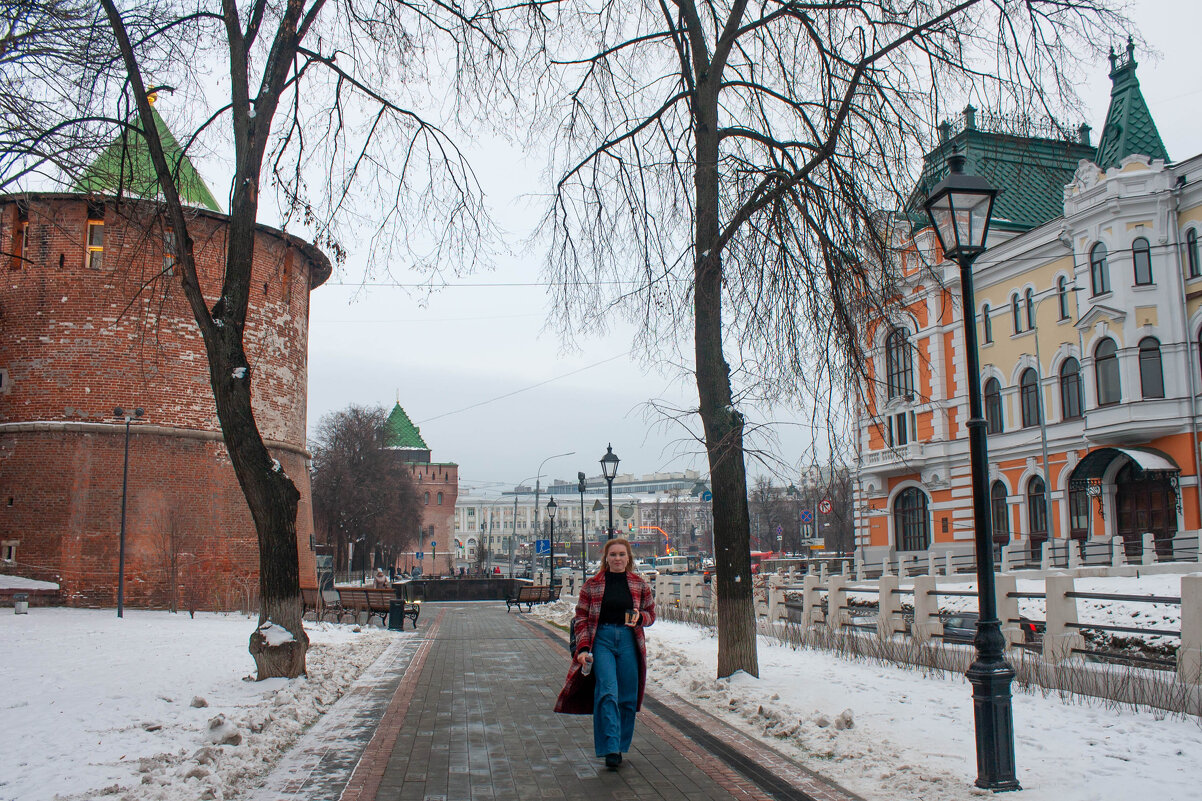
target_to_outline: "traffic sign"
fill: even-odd
[[[803,509],[800,513],[800,519],[802,523],[808,524],[813,522],[813,512],[809,509]]]
[[[708,502],[712,501],[712,492],[706,491],[701,494],[701,500],[704,502]]]
[[[778,524],[777,524],[775,528],[775,533],[778,535],[782,535],[783,531],[782,525]]]
[[[436,541],[432,540],[431,539],[431,543],[430,543],[432,548],[436,548],[437,544]]]
[[[534,547],[535,554],[549,554],[551,550],[551,544],[549,539],[541,539],[534,541],[535,549]]]
[[[415,553],[416,559],[420,561],[424,559],[424,552],[419,551]]]
[[[824,499],[820,501],[818,508],[822,514],[830,514],[832,510],[832,502],[828,499]]]

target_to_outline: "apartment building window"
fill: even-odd
[[[1032,330],[1036,327],[1034,293],[1032,289],[1028,288],[1025,293],[1026,321],[1027,330]]]
[[[1134,272],[1134,280],[1136,285],[1149,285],[1153,283],[1149,241],[1145,238],[1141,237],[1134,240],[1132,247],[1132,253]]]
[[[991,378],[986,381],[983,394],[988,434],[998,434],[1003,432],[1003,414],[1000,382],[995,378]]]
[[[902,551],[918,551],[928,549],[930,541],[930,528],[927,496],[921,491],[913,486],[902,491],[897,497],[894,507],[894,520],[898,549]]]
[[[1095,369],[1098,399],[1098,404],[1102,406],[1118,403],[1121,399],[1121,386],[1116,344],[1111,338],[1104,338],[1095,351]]]
[[[85,267],[98,270],[103,268],[104,240],[104,225],[103,221],[89,219],[87,223],[86,256]]]
[[[1040,389],[1036,371],[1029,368],[1022,373],[1020,380],[1020,391],[1022,424],[1024,428],[1038,425],[1041,419],[1040,404]]]
[[[992,325],[990,315],[990,305],[984,304],[982,311],[983,341],[987,344],[993,342]]]
[[[911,412],[901,412],[889,417],[889,447],[901,447],[916,439],[915,426],[915,415]]]
[[[1190,228],[1186,233],[1185,241],[1186,251],[1186,258],[1189,278],[1196,278],[1202,276],[1202,264],[1200,264],[1200,258],[1197,228]]]
[[[886,370],[888,382],[888,397],[891,398],[913,394],[912,359],[908,330],[904,328],[896,328],[889,335],[886,341]]]
[[[1104,244],[1100,242],[1094,245],[1090,252],[1090,269],[1092,294],[1096,296],[1110,292],[1107,258],[1108,253]]]
[[[1066,420],[1082,418],[1084,406],[1079,363],[1076,359],[1069,357],[1061,367],[1059,376],[1062,407],[1062,417]]]
[[[1070,490],[1069,498],[1070,520],[1070,536],[1074,539],[1084,540],[1087,536],[1089,525],[1089,496],[1085,489]]]
[[[1047,536],[1046,493],[1046,485],[1041,477],[1035,476],[1028,482],[1027,499],[1028,511],[1029,533],[1032,537],[1045,540]]]
[[[1018,296],[1017,293],[1012,295],[1011,300],[1011,311],[1013,327],[1013,333],[1017,334],[1022,332],[1022,319]]]
[[[1000,481],[994,481],[990,489],[990,497],[992,524],[994,541],[1004,544],[1009,542],[1009,519],[1007,499],[1007,491],[1004,484]]]
[[[1057,282],[1058,306],[1060,320],[1065,320],[1069,318],[1067,279],[1062,275]]]
[[[1142,339],[1139,345],[1139,364],[1141,383],[1141,393],[1144,398],[1161,398],[1165,397],[1161,353],[1158,340],[1152,337]]]

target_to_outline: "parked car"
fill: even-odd
[[[948,615],[943,622],[943,642],[951,642],[972,643],[975,639],[980,614],[973,612],[959,612]],[[1035,621],[1022,617],[1019,621],[1019,626],[1023,634],[1024,643],[1037,644],[1042,642],[1045,625],[1042,621]]]

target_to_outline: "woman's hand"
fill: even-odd
[[[586,664],[589,655],[587,651],[582,651],[576,655],[576,659],[577,663],[582,667]]]
[[[631,610],[628,610],[625,625],[629,627],[636,627],[641,619],[641,611],[636,608]]]

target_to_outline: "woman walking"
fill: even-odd
[[[655,621],[654,600],[648,583],[634,571],[630,543],[622,537],[606,542],[599,572],[582,584],[572,626],[575,636],[574,660],[555,707],[555,712],[593,715],[595,756],[604,758],[606,767],[617,768],[622,762],[622,753],[630,749],[636,713],[641,708],[646,680],[646,653],[643,629]]]

